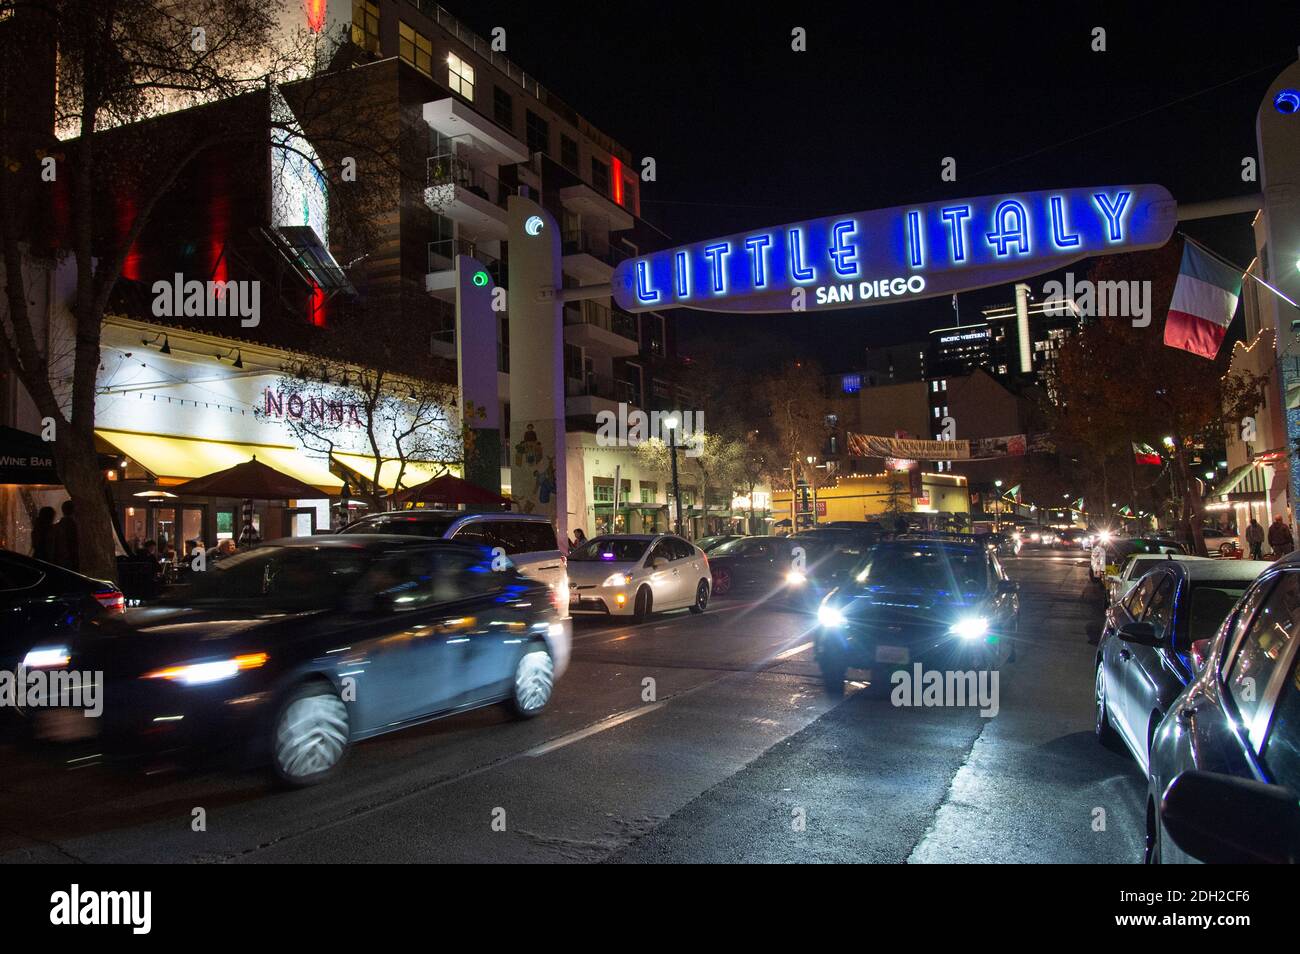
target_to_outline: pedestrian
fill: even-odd
[[[1263,528],[1253,516],[1245,532],[1245,539],[1249,547],[1250,559],[1255,560],[1262,560],[1262,548],[1265,538],[1265,534]]]
[[[67,569],[78,572],[80,568],[77,523],[74,514],[74,502],[70,499],[62,503],[62,519],[54,526],[53,547],[54,562]]]
[[[39,509],[31,534],[32,556],[36,559],[51,563],[55,561],[54,545],[55,535],[55,523],[56,513],[53,507],[46,506]]]
[[[1283,516],[1279,514],[1269,528],[1267,535],[1267,541],[1272,549],[1273,555],[1275,559],[1290,553],[1294,548],[1294,539],[1290,527],[1283,521]]]
[[[587,541],[584,531],[580,528],[576,528],[574,532],[573,538],[569,543],[569,547],[570,551],[578,548],[584,545]]]

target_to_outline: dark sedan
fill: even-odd
[[[705,537],[695,541],[696,546],[708,554],[719,547],[736,540],[744,539],[743,535],[718,535]]]
[[[117,626],[102,626],[73,645],[71,667],[103,672],[105,705],[100,728],[108,751],[200,750],[231,742],[245,758],[268,764],[279,782],[308,785],[333,775],[351,743],[443,715],[504,701],[521,718],[539,714],[550,700],[554,682],[567,665],[572,631],[553,602],[553,590],[495,562],[487,548],[415,537],[348,535],[279,540],[214,564],[173,601],[144,611]]]
[[[1169,560],[1157,564],[1136,582],[1128,594],[1108,609],[1096,656],[1095,684],[1095,732],[1104,745],[1122,741],[1145,769],[1151,737],[1175,699],[1195,676],[1199,657],[1203,657],[1207,643],[1253,581],[1272,564],[1257,561]]]
[[[817,610],[816,655],[828,692],[841,694],[846,671],[851,668],[872,670],[872,684],[879,690],[886,686],[889,672],[920,662],[963,668],[995,668],[1014,655],[1013,643],[1019,626],[1018,584],[1008,579],[995,553],[981,544],[946,538],[902,537],[873,546],[855,575],[827,595]]]
[[[773,597],[803,605],[822,596],[838,581],[839,575],[847,572],[861,561],[864,550],[852,546],[852,536],[830,539],[824,534],[807,533],[789,537],[755,536],[739,538],[708,553],[714,597],[749,595]]]
[[[1296,850],[1296,801],[1300,786],[1300,691],[1297,649],[1300,633],[1300,555],[1292,554],[1267,569],[1249,589],[1214,635],[1197,676],[1174,702],[1152,738],[1148,765],[1147,856],[1153,862],[1204,860],[1241,861],[1293,860]]]
[[[38,645],[47,650],[57,649],[80,632],[85,622],[105,614],[121,614],[124,610],[123,594],[114,583],[90,578],[54,565],[6,550],[0,550],[0,669],[13,669],[23,662],[29,651]]]

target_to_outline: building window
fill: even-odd
[[[475,72],[472,66],[453,53],[448,53],[448,85],[452,91],[472,102],[474,97]]]
[[[576,141],[561,133],[560,138],[560,143],[561,163],[568,169],[576,174],[578,173],[579,158],[578,145]]]
[[[536,152],[549,153],[549,126],[546,120],[530,110],[526,110],[526,143],[530,152]]]
[[[406,61],[427,75],[432,75],[432,45],[430,39],[417,31],[404,21],[399,23],[399,56]]]
[[[353,0],[352,27],[351,39],[354,44],[375,55],[380,55],[379,18],[379,10],[377,4],[368,0]]]
[[[513,103],[511,95],[500,87],[494,87],[494,117],[496,122],[507,130],[513,131]]]
[[[593,157],[592,160],[592,166],[591,183],[594,188],[603,195],[608,195],[610,190],[610,174],[608,165]]]

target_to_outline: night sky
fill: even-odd
[[[1163,183],[1181,203],[1246,194],[1259,188],[1241,181],[1241,159],[1255,154],[1254,118],[1262,95],[1300,45],[1300,3],[1235,5],[1033,4],[1015,13],[989,12],[986,3],[947,13],[934,4],[799,4],[777,9],[750,3],[540,4],[444,0],[444,6],[485,37],[495,25],[506,27],[509,57],[639,157],[655,157],[659,181],[642,185],[642,216],[667,233],[663,246],[816,216],[1003,192],[1138,182]],[[723,316],[678,310],[680,350],[688,354],[724,345],[739,361],[797,354],[818,359],[829,371],[859,367],[864,349],[923,339],[929,329],[955,324],[950,299],[939,299],[823,315]],[[1187,223],[1185,231],[1244,267],[1254,254],[1248,215]],[[1011,302],[1009,287],[962,295],[962,322],[978,321],[980,305]],[[957,159],[957,182],[940,181],[940,161],[945,155]],[[790,51],[792,27],[808,29],[808,52]],[[1107,52],[1091,51],[1093,27],[1105,27]]]

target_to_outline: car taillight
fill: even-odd
[[[550,586],[552,606],[562,619],[568,615],[569,605],[569,586],[567,575],[563,575],[559,583]]]
[[[103,607],[111,613],[125,613],[125,601],[123,593],[115,589],[113,590],[101,591],[94,594],[95,600]]]

